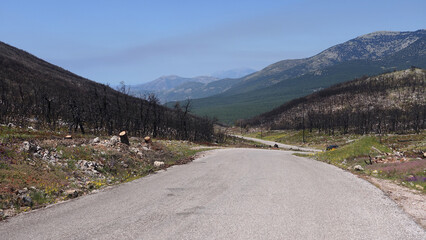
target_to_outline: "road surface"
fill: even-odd
[[[347,172],[327,164],[304,158],[293,156],[290,152],[274,150],[236,149],[222,149],[213,151],[189,164],[170,168],[166,171],[155,174],[92,194],[47,208],[20,215],[0,223],[0,239],[183,239],[358,239],[426,239],[426,232],[377,188],[365,181]]]
[[[309,152],[320,152],[321,150],[311,148],[299,147],[297,146],[284,144],[266,140],[255,138],[248,137],[237,135],[231,135],[233,136],[244,139],[252,141],[261,143],[267,145],[274,146],[276,143],[280,149],[281,148],[293,150]]]

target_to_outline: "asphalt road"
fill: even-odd
[[[253,239],[405,239],[426,239],[426,232],[377,188],[365,181],[349,173],[324,163],[294,156],[289,152],[274,150],[236,149],[217,150],[189,164],[170,168],[166,171],[155,174],[93,194],[15,217],[0,223],[0,239]]]

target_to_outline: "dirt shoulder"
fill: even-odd
[[[379,188],[389,197],[393,200],[407,213],[412,216],[419,225],[426,229],[426,196],[419,191],[402,186],[390,180],[382,179],[377,178],[369,176],[363,176],[363,178],[367,180]]]

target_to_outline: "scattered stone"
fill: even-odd
[[[114,145],[118,143],[120,140],[121,139],[117,136],[113,136],[113,138],[112,136],[109,142],[110,145]]]
[[[415,187],[419,190],[424,190],[424,187],[420,185],[416,184]]]
[[[164,165],[164,162],[160,161],[155,161],[154,164],[155,167],[160,167]]]
[[[72,135],[67,135],[63,138],[66,139],[72,139]]]
[[[22,197],[22,201],[25,206],[32,206],[33,204],[33,202],[30,196],[25,195],[25,196]]]
[[[3,211],[3,217],[6,218],[11,217],[15,215],[16,215],[16,210],[13,208],[9,208],[11,209],[7,209]]]
[[[42,148],[38,146],[27,141],[25,141],[22,143],[21,150],[27,152],[31,152],[33,153],[40,150]]]
[[[99,143],[100,142],[100,138],[98,137],[97,137],[93,139],[93,143]]]
[[[71,189],[67,190],[64,192],[67,197],[70,198],[74,198],[78,197],[79,193],[79,191],[75,189]]]
[[[7,126],[9,128],[15,128],[15,124],[11,123],[8,123]]]
[[[18,190],[18,194],[21,195],[25,194],[29,191],[28,190],[26,187],[21,190]]]
[[[373,176],[374,175],[378,175],[378,171],[377,170],[373,170],[375,171],[372,171]]]
[[[360,165],[356,165],[355,167],[354,165],[354,170],[359,171],[364,171],[363,167]]]
[[[144,146],[141,148],[146,151],[150,150],[148,147]]]
[[[134,153],[138,153],[141,151],[139,149],[134,147],[130,147],[129,150],[130,152]]]

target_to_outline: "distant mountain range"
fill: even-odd
[[[248,68],[239,68],[237,69],[227,70],[213,73],[209,76],[200,76],[191,78],[187,78],[174,75],[164,76],[144,84],[134,85],[130,86],[130,93],[135,96],[145,95],[151,93],[155,93],[162,103],[170,101],[178,101],[182,100],[207,97],[213,95],[221,93],[227,90],[237,82],[234,78],[239,78],[255,72],[255,70]]]
[[[426,29],[412,32],[376,32],[364,35],[335,46],[329,48],[314,56],[302,59],[286,60],[275,63],[257,72],[235,80],[234,84],[228,89],[222,93],[205,98],[193,100],[193,111],[197,114],[217,117],[222,122],[231,123],[238,119],[248,118],[270,110],[288,101],[311,93],[334,84],[347,81],[365,75],[374,75],[389,71],[405,69],[414,66],[426,68]]]

